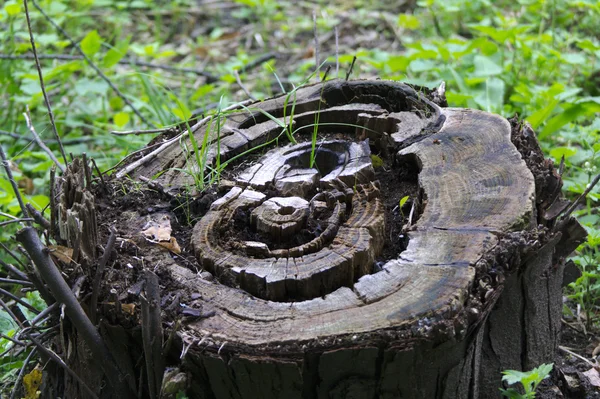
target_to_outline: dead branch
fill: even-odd
[[[13,177],[12,172],[9,165],[7,157],[1,144],[0,147],[0,157],[2,161],[3,165],[9,181],[13,189],[14,194],[17,199],[22,212],[25,218],[29,218],[29,215],[25,206],[17,184]],[[32,222],[28,221],[25,223],[30,226]]]
[[[54,135],[58,143],[61,154],[66,165],[68,163],[63,146],[58,133],[49,97],[46,92],[43,76],[37,53],[34,37],[32,30],[28,7],[28,1],[24,0],[24,7],[30,40],[40,83],[41,90],[45,101]],[[44,144],[39,139],[39,137],[33,128],[27,114],[26,119],[28,126],[36,138],[37,143],[44,151],[49,152],[51,159],[58,164],[58,162],[54,156]],[[29,114],[28,108],[26,113]]]
[[[154,273],[146,270],[144,273],[145,283],[145,295],[141,296],[142,314],[142,334],[148,383],[151,398],[158,398],[160,393],[164,371],[164,367],[162,353],[163,333],[162,328],[160,302],[160,296],[158,278]]]
[[[102,338],[89,319],[64,279],[40,240],[35,229],[27,226],[16,234],[16,239],[24,246],[56,300],[60,303],[65,305],[65,310],[71,321],[100,365],[107,377],[108,382],[115,390],[117,396],[128,397],[132,388],[126,384],[122,378],[118,366],[108,350]]]

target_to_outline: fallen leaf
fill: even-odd
[[[169,241],[171,237],[171,226],[169,217],[167,215],[163,215],[158,221],[149,221],[144,227],[142,234],[148,239],[152,241]]]
[[[155,243],[158,245],[176,254],[180,254],[181,253],[181,249],[178,244],[175,238],[176,237],[171,237],[169,241],[162,241]]]
[[[73,254],[73,250],[74,249],[59,245],[51,245],[47,247],[50,251],[50,255],[56,260],[58,260],[66,264],[70,264],[69,263],[74,260],[72,258]]]

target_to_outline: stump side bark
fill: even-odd
[[[209,398],[400,398],[498,398],[502,369],[527,369],[554,359],[560,325],[564,257],[576,247],[584,233],[574,220],[562,231],[552,231],[556,219],[545,212],[559,196],[560,178],[544,160],[528,126],[511,125],[505,118],[480,111],[440,107],[428,98],[440,95],[392,81],[333,81],[299,88],[294,97],[282,96],[247,106],[192,128],[193,140],[185,136],[133,170],[123,167],[116,175],[152,179],[157,186],[174,193],[188,188],[223,163],[235,165],[204,213],[196,219],[189,241],[199,268],[154,247],[143,248],[144,265],[150,265],[162,277],[163,298],[177,288],[178,301],[193,311],[173,337],[172,352],[183,360],[169,361],[186,372],[190,397]],[[400,174],[409,169],[418,171],[418,194],[403,229],[409,244],[394,256],[381,261],[386,244],[390,212],[383,184],[375,180],[375,160],[380,156]],[[134,209],[117,227],[121,237],[135,237],[149,217]],[[314,142],[311,137],[315,124],[320,137]],[[285,142],[292,130],[297,143]],[[252,164],[238,163],[251,156]],[[206,141],[204,151],[196,145]]]

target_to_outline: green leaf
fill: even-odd
[[[527,120],[535,131],[550,115],[554,110],[559,103],[559,99],[553,99],[544,107],[528,117]]]
[[[484,86],[484,90],[479,95],[474,98],[475,101],[480,107],[489,112],[498,112],[501,110],[504,103],[504,98],[505,84],[503,80],[495,77],[491,77],[486,80]]]
[[[21,7],[20,4],[16,3],[18,4],[6,4],[4,8],[8,15],[9,16],[14,16],[18,15],[21,11]]]
[[[503,73],[503,69],[490,58],[482,55],[476,55],[474,58],[474,65],[475,67],[474,76],[484,77],[496,75]]]
[[[87,56],[92,56],[100,50],[102,41],[101,38],[96,30],[92,30],[82,40],[80,44],[83,51]]]
[[[402,198],[399,201],[399,208],[402,208],[409,198],[409,196],[406,196]]]
[[[410,30],[415,30],[419,28],[420,28],[420,22],[418,18],[413,15],[409,14],[400,14],[398,18],[398,26],[402,27],[402,28]]]
[[[565,125],[577,119],[582,116],[588,116],[600,111],[600,104],[593,102],[587,102],[573,105],[561,113],[550,119],[546,124],[543,130],[539,133],[538,138],[541,140],[555,132]]]
[[[577,153],[577,148],[565,147],[560,146],[562,147],[557,147],[553,148],[550,152],[550,156],[556,160],[560,160],[563,156],[567,159],[571,157]]]
[[[115,65],[126,55],[129,46],[130,36],[128,38],[119,42],[112,48],[107,52],[104,58],[103,63],[103,68],[109,68]]]
[[[383,160],[378,155],[372,154],[370,155],[373,168],[377,169],[378,168],[382,166],[383,166]]]
[[[113,117],[113,120],[115,124],[118,128],[122,128],[124,126],[129,122],[130,118],[129,113],[125,112],[118,112],[120,113],[116,113]]]

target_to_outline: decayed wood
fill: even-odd
[[[559,178],[545,175],[546,188],[513,143],[518,130],[502,117],[479,111],[440,107],[412,87],[391,81],[333,81],[298,89],[295,99],[280,97],[253,104],[226,115],[218,132],[214,123],[201,123],[193,132],[196,142],[209,141],[206,164],[223,163],[277,138],[278,144],[250,165],[236,170],[225,192],[196,223],[189,239],[203,273],[196,273],[166,253],[148,251],[146,261],[168,272],[190,299],[185,306],[201,310],[178,336],[184,356],[183,367],[193,375],[190,391],[195,397],[251,398],[404,397],[443,398],[496,397],[503,368],[525,369],[551,359],[556,344],[563,262],[556,254],[570,251],[581,232],[571,225],[570,239],[548,229],[554,221],[541,218],[556,197]],[[385,244],[385,216],[381,192],[371,161],[371,147],[393,160],[399,173],[405,168],[418,169],[422,213],[416,222],[407,227],[408,247],[375,269],[374,263]],[[191,185],[200,169],[189,137],[131,171],[131,178],[157,176],[156,183],[173,193]],[[299,232],[311,223],[320,226],[308,240],[296,241]],[[290,126],[298,143],[286,143],[287,133],[273,117]],[[310,135],[318,113],[320,135],[314,150]],[[254,236],[234,230],[241,219]]]

